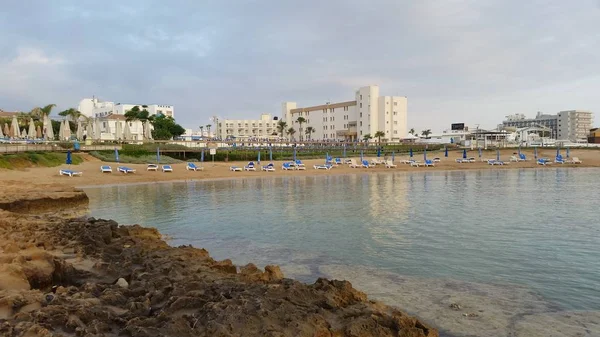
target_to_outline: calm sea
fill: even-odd
[[[520,327],[515,316],[540,315],[539,321],[562,312],[581,312],[597,314],[600,310],[600,201],[600,169],[558,169],[500,170],[398,173],[302,177],[267,177],[248,179],[118,186],[87,189],[92,216],[113,219],[122,224],[141,224],[155,227],[172,238],[171,245],[190,244],[208,249],[215,259],[231,258],[235,264],[280,264],[286,276],[309,282],[321,276],[349,279],[358,288],[381,300],[424,317],[450,334],[464,335],[473,322],[482,326],[481,335],[495,335],[494,325],[507,323],[499,335],[518,334]],[[458,313],[448,309],[450,303],[459,303],[464,310]],[[460,323],[470,311],[476,312],[479,317]]]

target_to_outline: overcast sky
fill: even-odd
[[[413,0],[356,0],[252,1],[248,0],[158,1],[22,1],[4,1],[0,13],[0,109],[28,111],[35,106],[56,103],[59,110],[77,106],[80,99],[94,95],[102,99],[123,103],[175,105],[176,120],[186,127],[209,124],[212,115],[228,118],[256,118],[264,112],[280,115],[281,101],[294,101],[303,106],[353,99],[356,87],[379,83],[381,95],[408,96],[409,128],[443,130],[453,121],[493,128],[507,114],[522,113],[532,116],[539,110],[549,114],[568,109],[600,110],[600,0]]]

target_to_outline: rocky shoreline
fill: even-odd
[[[60,186],[25,185],[21,183],[6,183],[0,198],[0,336],[191,336],[378,336],[431,337],[438,336],[437,330],[418,319],[391,307],[372,301],[346,281],[319,279],[311,285],[285,278],[278,266],[266,266],[264,271],[251,264],[241,267],[234,266],[230,260],[218,261],[211,258],[206,250],[188,246],[170,247],[156,230],[139,226],[120,226],[114,221],[81,217],[87,205],[87,196],[83,192]]]

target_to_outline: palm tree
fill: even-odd
[[[35,108],[30,112],[32,116],[34,116],[42,120],[46,117],[50,115],[53,108],[56,107],[56,104],[49,104],[43,107],[37,107]]]
[[[373,138],[370,134],[366,134],[363,136],[363,140],[366,142],[367,142],[371,139]]]
[[[203,137],[203,132],[204,126],[199,126],[200,132],[201,133],[201,137]]]
[[[306,122],[306,119],[302,117],[298,117],[297,120],[296,120],[299,125],[300,136],[300,140],[302,140],[302,124]]]
[[[296,130],[292,127],[291,127],[286,131],[289,136],[291,136],[292,140],[294,139],[294,135],[296,132]]]
[[[69,109],[63,111],[58,114],[59,115],[65,117],[69,117],[67,118],[74,122],[77,122],[80,117],[86,117],[79,111],[73,108],[69,108]]]
[[[307,135],[307,140],[311,141],[311,136],[315,131],[315,130],[312,126],[308,126],[305,130],[305,134]]]
[[[212,126],[211,124],[208,124],[206,125],[208,137],[210,137],[210,130]]]
[[[285,121],[281,120],[279,120],[277,124],[277,129],[281,137],[283,138],[287,127],[287,123]]]
[[[411,128],[408,133],[414,135],[415,135],[416,132],[414,128]]]
[[[378,131],[374,134],[375,135],[373,136],[378,138],[378,143],[381,144],[381,137],[384,137],[385,135],[386,134],[382,131]]]
[[[426,137],[427,138],[431,133],[431,129],[428,129],[424,130],[421,132],[422,136]]]

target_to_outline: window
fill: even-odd
[[[363,124],[361,120],[360,125],[361,127]]]
[[[396,121],[394,121],[394,125],[397,125],[399,123]]]
[[[362,119],[362,113],[361,111],[360,116]]]
[[[362,93],[360,96],[360,100],[362,100]]]
[[[360,103],[360,108],[362,108],[362,103]]]
[[[398,131],[394,130],[394,134],[397,134],[397,132]]]
[[[363,134],[363,132],[361,130],[360,133],[361,137]]]
[[[395,111],[394,110],[393,115],[397,115],[397,111]]]
[[[394,106],[397,106],[399,104],[396,102],[394,102]]]
[[[334,108],[331,108],[330,111],[332,114],[334,112]]]

